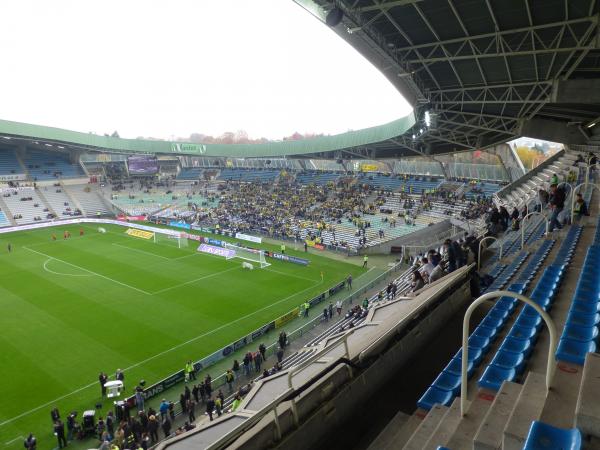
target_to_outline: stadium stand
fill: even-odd
[[[10,149],[0,149],[0,175],[22,174],[26,172],[20,164],[17,158],[15,151]]]
[[[296,180],[299,184],[304,185],[308,185],[312,184],[322,186],[331,183],[336,183],[338,179],[343,175],[338,172],[328,172],[310,171],[308,172],[301,172],[296,175]]]
[[[2,190],[3,200],[15,221],[19,225],[40,221],[49,220],[53,218],[53,214],[45,203],[39,196],[36,190],[32,188],[8,188]]]
[[[94,185],[65,185],[64,187],[67,195],[74,201],[76,206],[87,216],[110,215],[113,214],[106,204],[102,199],[96,189]]]
[[[178,173],[177,178],[178,180],[182,180],[195,181],[200,179],[202,174],[204,170],[203,168],[195,167],[187,167],[189,168],[184,168]]]
[[[6,226],[10,226],[11,224],[10,220],[9,220],[4,211],[0,210],[0,227]]]
[[[39,196],[43,198],[58,218],[72,216],[81,215],[82,213],[66,193],[64,187],[60,185],[55,185],[51,186],[45,186],[37,189]]]
[[[69,161],[68,156],[61,153],[53,152],[46,152],[32,149],[28,149],[23,158],[25,166],[33,180],[48,180],[66,178],[78,178],[86,176],[83,170],[79,164],[73,164]]]
[[[226,168],[221,171],[218,177],[219,179],[229,181],[251,182],[268,183],[273,182],[279,176],[280,170],[264,170],[242,169],[234,169]]]

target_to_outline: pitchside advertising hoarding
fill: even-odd
[[[207,356],[193,364],[196,372],[198,372],[211,366],[240,349],[256,340],[270,331],[276,328],[274,320],[244,337]],[[143,395],[146,400],[157,396],[177,384],[185,381],[185,371],[181,369],[168,377],[158,382],[143,390]],[[135,395],[126,399],[127,403],[131,405],[135,405]]]
[[[241,233],[235,233],[235,238],[242,240],[243,240],[256,243],[262,243],[262,238],[254,236]]]
[[[197,248],[197,251],[223,257],[229,258],[233,258],[236,254],[235,250],[223,248],[224,247],[219,247],[203,243]]]
[[[167,224],[170,226],[178,228],[187,229],[191,229],[191,225],[185,222],[181,221],[171,221]]]

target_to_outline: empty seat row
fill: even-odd
[[[513,259],[511,263],[504,268],[496,277],[494,281],[487,289],[487,291],[492,291],[496,290],[501,289],[508,284],[508,282],[516,273],[525,260],[529,257],[529,252],[525,251],[522,251]]]
[[[504,381],[513,381],[523,373],[526,362],[533,349],[542,327],[542,316],[532,307],[528,305],[522,309],[513,325],[492,360],[486,368],[478,381],[478,387],[498,391]],[[564,275],[564,269],[572,257],[582,229],[574,226],[569,231],[565,240],[559,249],[553,265],[547,267],[529,297],[545,311],[549,311]],[[513,299],[515,305],[518,300]]]
[[[517,305],[517,300],[510,297],[503,297],[498,300],[471,334],[468,343],[468,357],[467,374],[470,378],[489,348],[513,313]],[[439,403],[448,406],[460,390],[460,380],[462,348],[457,353],[419,400],[417,406],[428,411],[434,404]],[[536,251],[530,261],[524,268],[516,283],[512,283],[507,290],[521,294],[525,291],[547,257],[555,241],[544,241]],[[531,353],[531,341],[524,339],[509,339],[504,342],[504,350],[522,354],[526,357]],[[524,363],[519,356],[504,353],[494,362],[505,367],[511,364],[519,366]]]
[[[600,304],[600,274],[598,270],[597,263],[600,258],[600,245],[592,245],[588,249],[569,311],[556,353],[557,360],[583,365],[586,353],[595,351],[597,342]]]
[[[467,374],[469,378],[481,362],[484,356],[489,350],[491,343],[495,340],[514,309],[509,297],[503,297],[495,303],[502,306],[492,308],[468,338],[468,351]],[[441,404],[448,406],[460,391],[462,356],[462,347],[454,356],[417,402],[418,407],[425,410],[429,410],[436,404]],[[509,286],[508,290],[513,292],[522,293],[525,287],[522,283]]]

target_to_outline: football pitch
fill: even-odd
[[[125,369],[127,397],[138,380],[145,379],[148,386],[182,368],[187,359],[199,360],[282,315],[351,275],[356,279],[367,271],[356,265],[319,255],[289,251],[312,262],[306,266],[270,259],[271,267],[243,270],[240,258],[227,259],[197,252],[198,243],[189,240],[189,247],[178,248],[173,243],[148,241],[126,235],[124,227],[103,225],[107,232],[99,233],[97,225],[85,224],[17,232],[0,236],[0,448],[23,448],[22,437],[35,432],[41,450],[57,446],[51,429],[50,410],[58,406],[64,422],[69,411],[84,412],[101,400],[98,374],[103,371],[113,376],[117,368]],[[279,250],[267,244],[251,244],[266,249]],[[106,401],[99,415],[105,415],[110,404]],[[63,230],[69,230],[73,237],[63,240]],[[321,314],[318,306],[310,315]]]

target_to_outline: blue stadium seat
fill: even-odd
[[[526,358],[528,357],[533,349],[531,340],[527,339],[520,339],[516,338],[506,337],[503,342],[499,348],[499,351],[508,351],[522,354]]]
[[[575,297],[571,305],[570,311],[579,312],[586,314],[595,314],[600,312],[600,302],[593,302],[583,301]]]
[[[460,389],[461,381],[461,376],[442,371],[434,381],[431,386],[444,390],[452,392],[455,397]]]
[[[520,314],[517,319],[515,323],[518,326],[533,328],[537,328],[538,332],[541,327],[543,320],[539,314],[533,315],[526,315]]]
[[[476,336],[481,338],[486,339],[490,342],[494,341],[498,333],[498,328],[492,328],[480,325],[472,332],[471,336]]]
[[[443,369],[444,371],[460,377],[462,368],[461,369],[462,359],[453,358],[445,368]],[[475,367],[472,361],[469,361],[467,365],[467,375],[469,379],[474,371]]]
[[[450,391],[443,390],[433,386],[430,386],[423,395],[417,402],[417,406],[422,409],[426,410],[430,410],[435,404],[441,404],[447,406],[449,406],[452,401],[454,397],[453,393]]]
[[[479,365],[483,356],[483,352],[481,348],[477,348],[469,346],[468,351],[468,361],[476,367]],[[454,357],[454,359],[462,360],[462,349],[461,347]]]
[[[598,335],[598,329],[596,326],[586,327],[579,326],[571,324],[567,323],[563,331],[562,337],[573,340],[577,341],[586,342],[591,341],[596,339]]]
[[[569,324],[579,326],[594,326],[600,323],[600,314],[596,313],[588,314],[576,311],[571,310],[568,315],[566,322]]]
[[[507,318],[509,314],[509,312],[508,311],[501,308],[497,308],[496,305],[495,306],[491,308],[487,315],[488,317],[492,317],[494,319],[499,320],[503,323]]]
[[[565,429],[557,428],[539,421],[533,421],[524,445],[523,450],[578,450],[582,448],[582,440],[580,431],[576,428],[570,429]]]
[[[508,369],[493,365],[488,365],[482,375],[478,381],[478,387],[483,388],[489,389],[494,391],[498,391],[504,381],[513,381],[517,375],[516,369],[512,368]]]
[[[536,329],[531,327],[524,327],[516,325],[513,325],[508,335],[510,337],[521,339],[534,339],[537,333]]]
[[[556,353],[556,358],[560,361],[569,362],[583,366],[585,359],[585,355],[590,352],[595,352],[596,348],[596,343],[593,341],[584,342],[563,338],[561,338],[558,345]]]
[[[483,326],[495,330],[502,327],[504,322],[503,320],[495,317],[489,314],[487,314],[485,318],[479,323],[479,326]]]
[[[524,368],[525,364],[525,356],[521,353],[515,353],[510,351],[498,350],[490,364],[506,369],[514,368],[517,375],[521,374]]]
[[[473,335],[471,335],[468,340],[468,342],[469,348],[474,347],[472,348],[477,348],[481,349],[482,353],[486,353],[489,348],[490,344],[490,340],[489,338]]]

